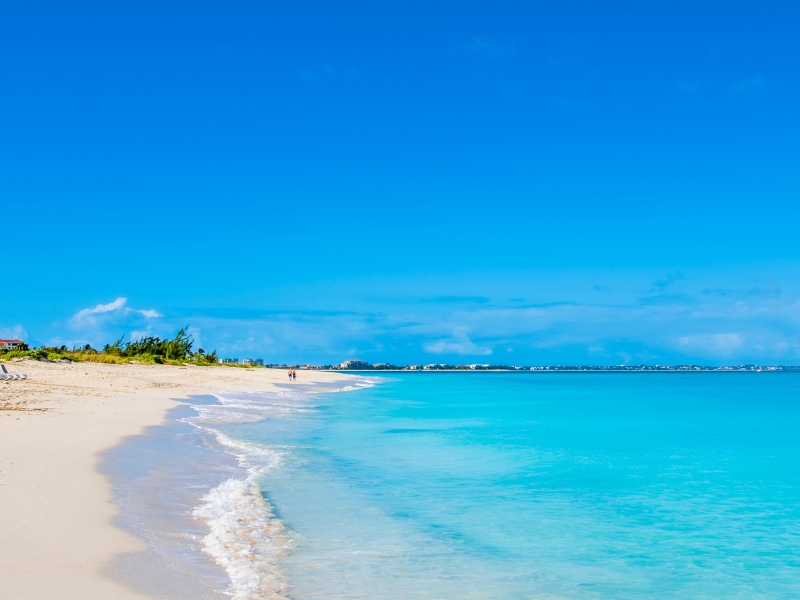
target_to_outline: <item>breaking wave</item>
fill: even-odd
[[[212,433],[219,444],[236,456],[240,466],[246,468],[249,476],[243,479],[230,478],[213,488],[201,498],[201,504],[193,510],[193,516],[205,522],[211,532],[203,539],[203,548],[227,573],[232,581],[227,592],[236,600],[285,600],[288,584],[278,560],[295,546],[294,535],[274,513],[257,484],[258,477],[282,464],[282,448],[232,439],[216,427],[223,424],[249,423],[315,412],[313,401],[317,390],[288,390],[278,392],[227,392],[215,395],[219,403],[194,405],[197,415],[183,420],[198,428]],[[318,391],[347,391],[370,386],[375,383],[365,378],[338,388]]]
[[[314,407],[308,405],[314,394],[290,391],[280,392],[227,392],[215,395],[220,404],[194,405],[193,407],[199,414],[186,420],[196,425],[208,425],[234,423],[248,423],[261,421],[266,419],[312,412]]]
[[[202,499],[202,504],[193,511],[194,516],[205,521],[211,531],[203,540],[205,552],[225,569],[232,581],[228,591],[235,600],[285,600],[288,587],[283,569],[278,565],[278,559],[293,547],[292,538],[282,521],[278,520],[257,486],[248,481],[233,478],[225,481],[208,492]]]

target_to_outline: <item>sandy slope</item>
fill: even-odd
[[[144,598],[98,573],[114,554],[142,549],[142,542],[109,524],[117,509],[111,502],[110,484],[96,471],[97,454],[117,444],[123,437],[140,433],[145,426],[159,424],[175,398],[227,390],[270,390],[274,382],[286,382],[285,371],[262,369],[251,370],[217,367],[179,367],[155,365],[106,365],[90,363],[53,364],[28,361],[4,363],[9,371],[26,373],[29,380],[0,382],[0,598],[125,599]],[[298,372],[298,383],[335,380],[344,377],[338,373]]]

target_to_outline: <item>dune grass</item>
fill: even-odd
[[[65,346],[55,347],[43,347],[30,349],[25,345],[19,349],[0,353],[0,360],[8,360],[25,357],[36,360],[83,362],[94,362],[108,364],[160,364],[179,365],[190,364],[200,366],[242,366],[240,365],[219,365],[216,351],[206,352],[201,348],[196,352],[192,352],[193,340],[187,332],[188,326],[178,331],[174,338],[162,339],[156,336],[148,336],[134,342],[125,342],[120,338],[112,344],[107,344],[99,351],[94,349],[88,344],[81,348],[69,349]]]

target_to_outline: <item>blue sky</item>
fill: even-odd
[[[271,362],[334,362],[353,357],[376,361],[539,364],[706,363],[758,362],[800,364],[800,169],[799,3],[713,2],[217,2],[7,2],[0,3],[0,209],[7,241],[0,335],[19,335],[34,343],[94,344],[151,333],[167,335],[188,323],[201,346],[232,356],[261,356]]]

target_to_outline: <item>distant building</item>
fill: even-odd
[[[338,368],[352,370],[357,370],[368,369],[371,365],[367,362],[362,360],[355,359],[343,361]]]
[[[23,343],[21,340],[15,339],[0,339],[0,351],[8,351],[18,349]]]
[[[219,361],[220,364],[238,364],[239,362],[240,361],[236,358],[220,358]]]
[[[248,359],[243,359],[242,364],[246,365],[257,366],[264,366],[264,360],[259,358],[252,358]]]

